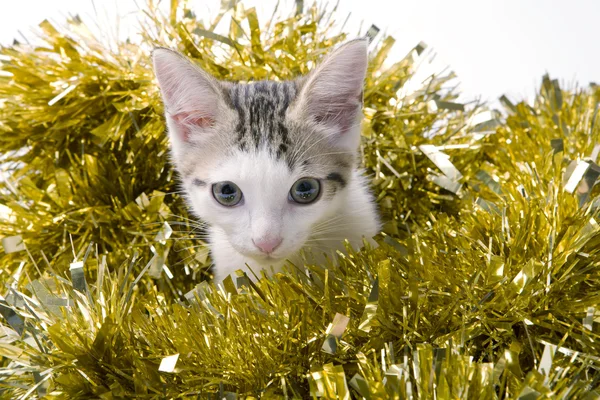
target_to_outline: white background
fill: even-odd
[[[495,1],[481,0],[340,0],[338,17],[342,21],[350,11],[349,32],[356,32],[362,19],[365,28],[374,23],[397,39],[395,50],[399,58],[422,39],[437,51],[437,59],[450,66],[458,75],[466,98],[480,97],[493,103],[503,93],[516,100],[531,97],[545,72],[571,86],[576,82],[585,87],[590,81],[600,81],[600,0],[499,0]],[[134,33],[139,7],[145,5],[145,0],[100,0],[0,0],[0,44],[9,46],[14,38],[21,40],[22,34],[31,37],[31,28],[46,18],[60,24],[68,14],[79,14],[87,24],[97,22],[104,35],[124,37]],[[190,0],[198,17],[205,19],[219,10],[220,0]],[[270,16],[276,0],[245,0],[246,7],[257,6],[260,21],[266,21]],[[280,10],[293,10],[293,1],[281,0]],[[161,6],[168,7],[169,0],[163,0]],[[310,0],[305,0],[306,5],[311,4]]]

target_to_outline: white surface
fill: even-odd
[[[502,1],[478,0],[423,0],[417,1],[395,0],[340,0],[340,21],[349,12],[353,12],[348,27],[354,33],[363,19],[365,29],[373,23],[397,38],[395,51],[400,57],[421,40],[433,47],[444,64],[449,64],[458,75],[467,98],[482,95],[483,99],[492,100],[505,93],[516,99],[530,97],[545,71],[569,84],[576,81],[585,86],[591,81],[600,81],[600,54],[598,50],[600,1],[592,0],[574,0],[569,2],[557,0],[506,0]],[[27,36],[30,29],[46,18],[61,23],[68,14],[80,14],[85,22],[98,21],[104,34],[123,37],[135,31],[137,7],[135,0],[95,0],[95,7],[91,0],[26,0],[16,1],[0,0],[0,44],[7,45],[15,38],[21,40],[19,30]],[[195,0],[190,2],[199,18],[216,12],[221,4],[219,0]],[[257,6],[262,21],[270,17],[275,0],[243,1],[246,6]],[[293,10],[293,1],[283,0],[280,9]],[[118,34],[116,28],[117,14],[121,16]],[[169,0],[162,0],[162,7],[168,7]],[[137,0],[142,6],[146,0]]]

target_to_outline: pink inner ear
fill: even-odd
[[[205,115],[203,116],[199,113],[192,113],[184,112],[172,116],[172,118],[177,124],[179,129],[182,134],[182,140],[187,141],[189,140],[190,135],[192,128],[197,127],[203,129],[209,128],[213,126],[214,122],[213,118]]]
[[[340,130],[340,134],[344,134],[354,126],[357,122],[357,117],[361,107],[361,99],[359,98],[354,99],[353,96],[349,95],[342,99],[345,100],[334,103],[328,99],[322,101],[320,107],[314,107],[319,104],[318,100],[313,102],[313,113],[315,122],[322,124],[329,125],[327,124],[336,125]]]

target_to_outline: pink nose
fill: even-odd
[[[252,240],[256,247],[257,247],[263,252],[269,254],[273,252],[281,243],[282,242],[282,238],[278,237],[274,238],[264,238],[256,241]]]

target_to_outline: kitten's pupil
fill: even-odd
[[[231,185],[227,184],[222,187],[221,193],[225,195],[233,195],[235,192],[235,190]]]
[[[318,180],[311,178],[303,178],[295,182],[290,191],[291,200],[295,201],[296,203],[305,204],[311,203],[317,199],[320,191],[320,184]]]
[[[227,184],[221,188],[222,199],[229,203],[233,202],[235,200],[237,189],[231,185]]]
[[[311,184],[306,181],[303,181],[298,185],[297,190],[298,193],[301,197],[306,199],[312,195],[312,188]]]
[[[240,189],[235,184],[231,182],[226,181],[214,184],[212,188],[213,193],[213,197],[222,205],[227,206],[232,206],[236,205],[241,201],[242,197],[242,193]]]

